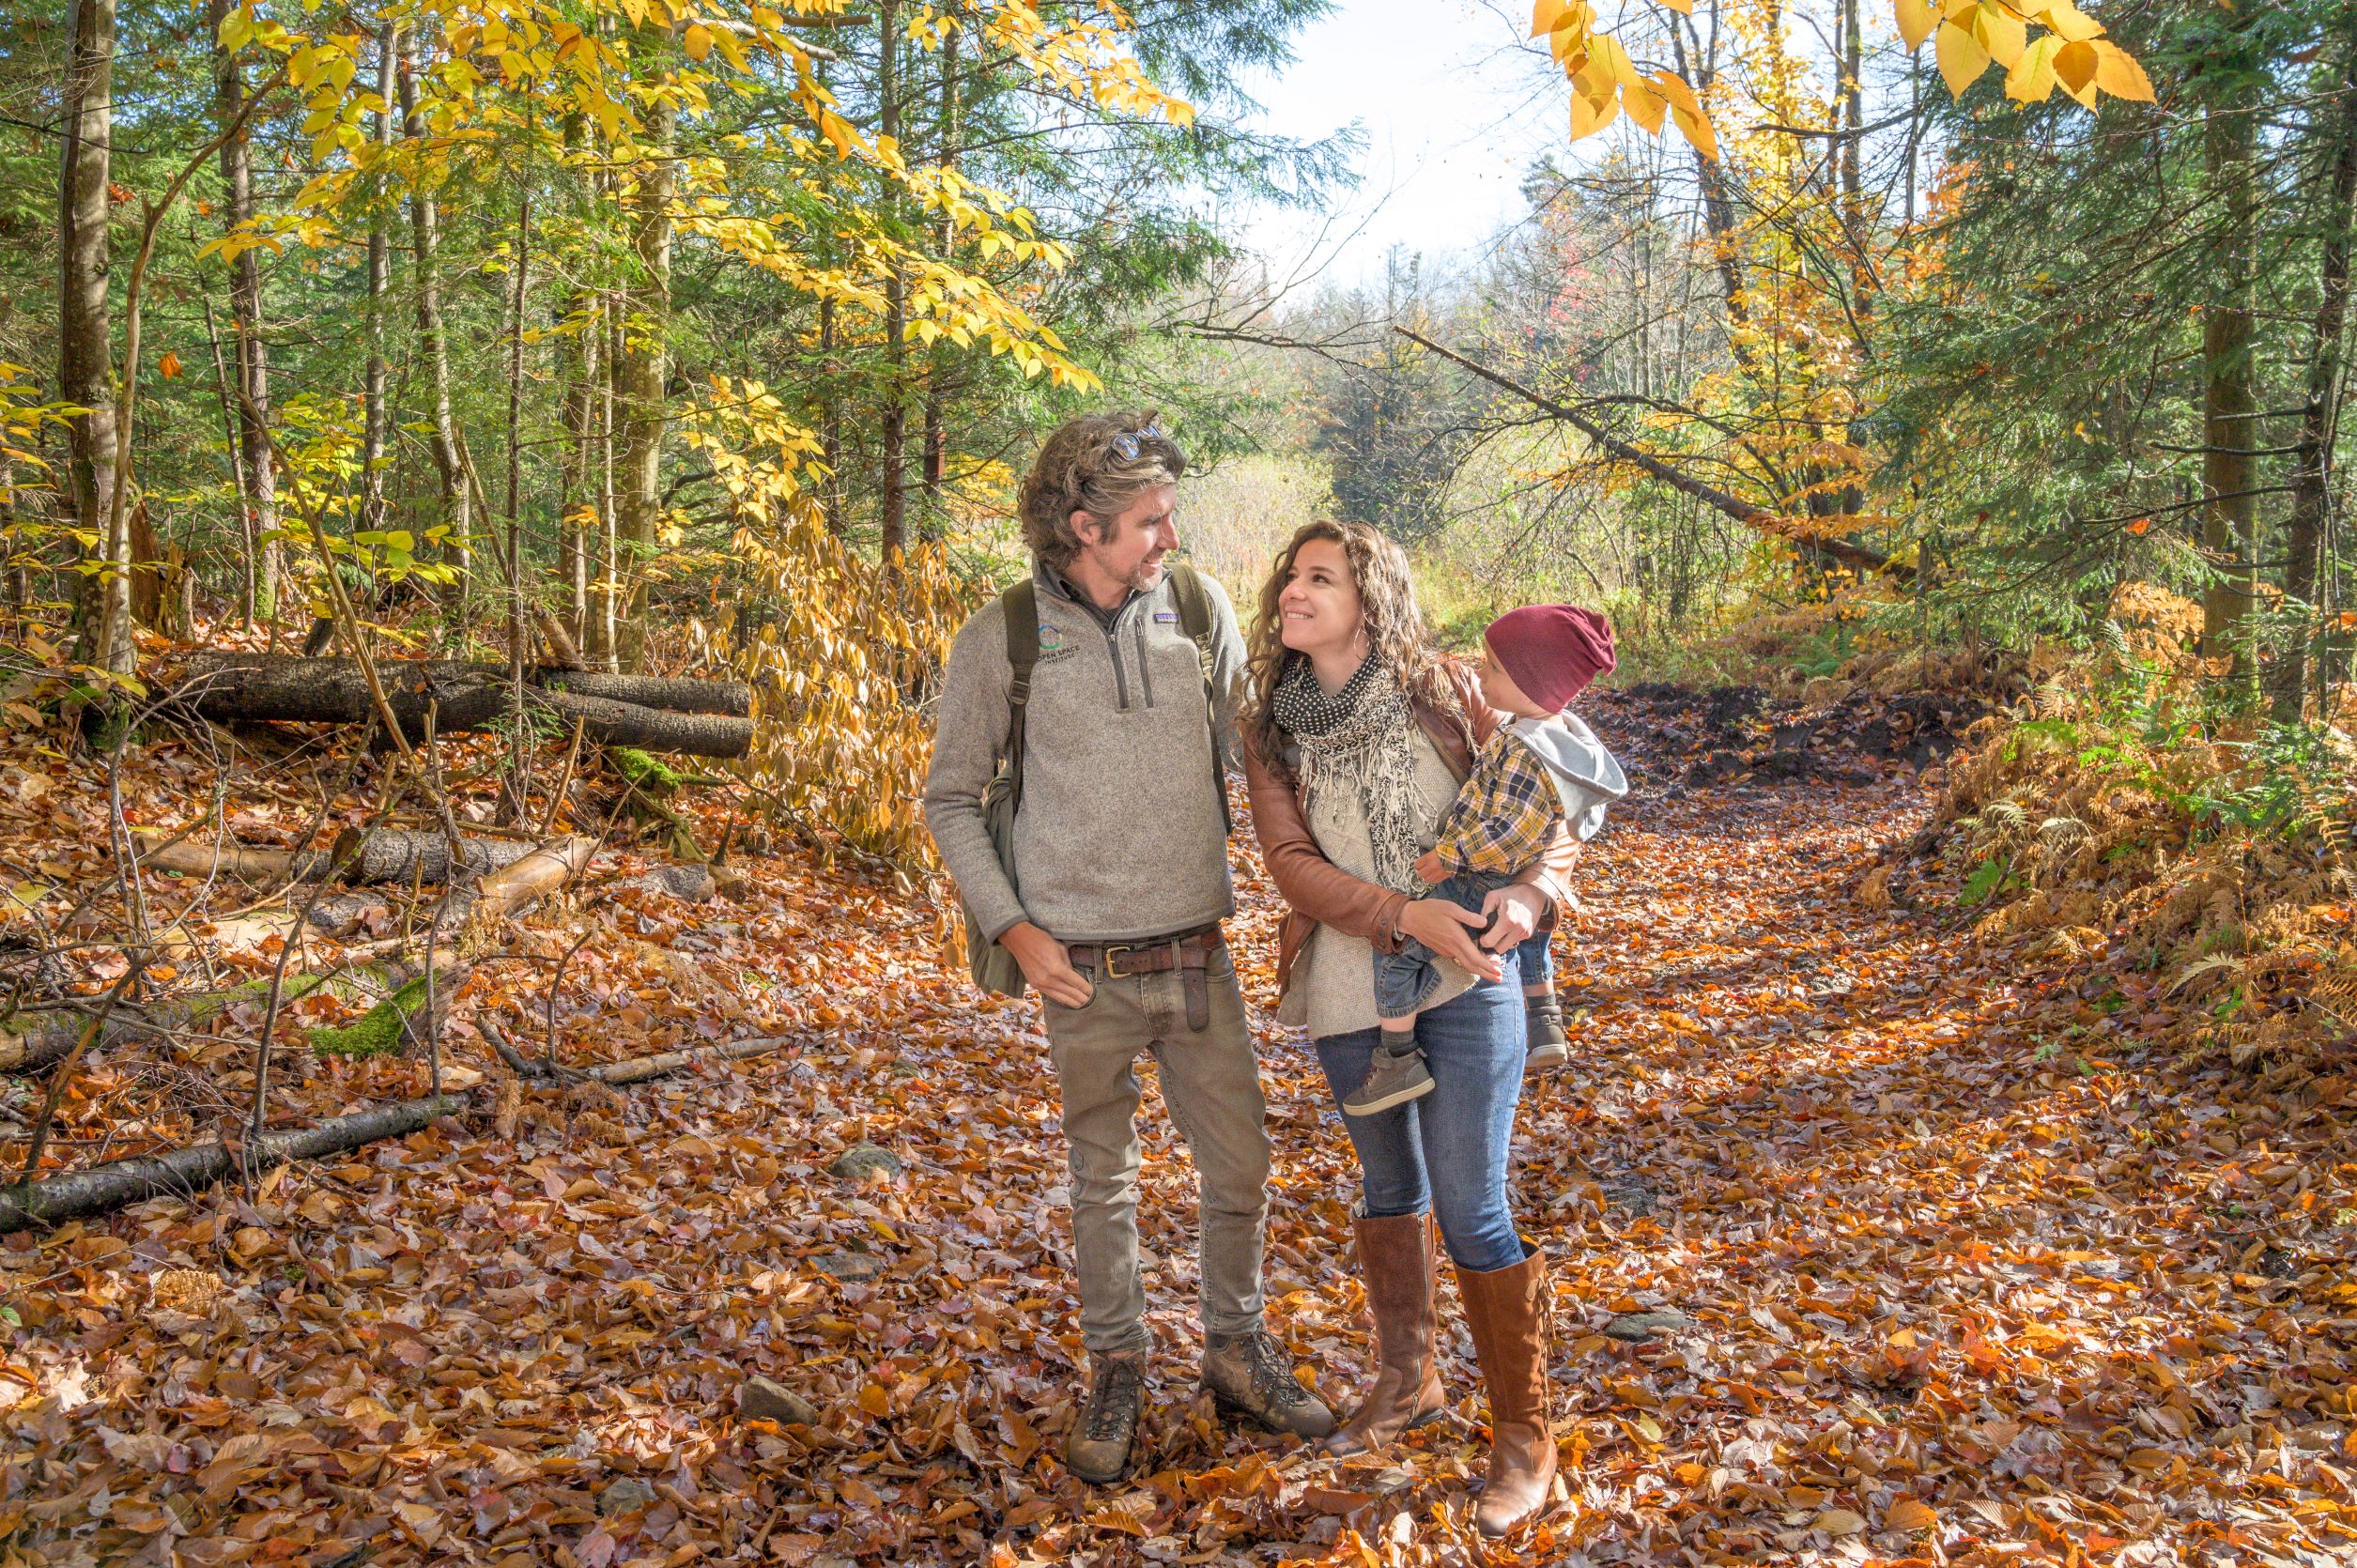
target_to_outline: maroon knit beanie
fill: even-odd
[[[1484,638],[1490,653],[1525,695],[1548,714],[1560,713],[1595,678],[1613,669],[1615,663],[1613,635],[1603,614],[1571,605],[1529,605],[1508,612],[1488,625]]]

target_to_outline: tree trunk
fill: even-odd
[[[647,582],[642,566],[655,555],[662,505],[659,474],[665,421],[665,344],[670,323],[670,279],[673,228],[670,208],[676,181],[671,145],[677,115],[668,100],[649,108],[646,117],[646,156],[634,168],[635,188],[630,198],[636,267],[627,300],[616,389],[621,421],[620,493],[617,499],[617,548],[627,558],[615,560],[611,570],[626,586],[620,588],[614,632],[619,664],[634,671],[642,666],[646,649]],[[639,38],[653,45],[661,35],[641,28]]]
[[[2317,604],[2322,557],[2330,521],[2331,492],[2349,294],[2352,217],[2357,215],[2357,37],[2345,44],[2336,76],[2337,112],[2332,116],[2331,177],[2323,218],[2318,303],[2312,331],[2306,398],[2297,442],[2284,581],[2285,595],[2298,618],[2269,677],[2272,703],[2278,721],[2295,723],[2303,716],[2312,645],[2319,620]]]
[[[819,307],[819,344],[821,355],[821,404],[820,431],[823,460],[827,470],[822,488],[822,508],[828,531],[840,539],[846,533],[848,525],[845,510],[839,386],[836,379],[837,303],[832,298],[822,300]]]
[[[905,502],[906,388],[906,288],[900,263],[895,259],[886,279],[886,346],[887,364],[879,430],[880,559],[893,569],[906,544]],[[880,44],[878,77],[880,137],[897,143],[901,134],[900,11],[898,0],[880,0],[876,9]]]
[[[2253,214],[2252,161],[2255,144],[2255,116],[2247,89],[2239,87],[2206,115],[2205,150],[2208,177],[2225,224],[2211,266],[2211,290],[2204,319],[2204,367],[2203,543],[2216,577],[2205,590],[2202,652],[2207,658],[2237,657],[2245,681],[2256,660],[2242,640],[2241,625],[2252,607],[2257,512],[2255,445],[2259,435],[2254,419]]]
[[[459,454],[452,400],[450,362],[439,279],[439,208],[422,181],[413,188],[409,201],[420,348],[426,363],[431,428],[429,445],[437,473],[440,521],[447,529],[439,555],[456,572],[456,581],[446,591],[446,620],[462,643],[468,631],[470,570],[468,541],[472,528],[470,499]],[[423,68],[417,42],[418,29],[404,32],[399,91],[406,136],[420,141],[428,133],[420,103],[418,74]]]
[[[567,370],[564,417],[568,439],[561,475],[558,529],[558,576],[563,598],[562,625],[578,647],[589,638],[592,621],[589,595],[596,511],[593,503],[595,462],[595,407],[599,371],[600,313],[595,294],[577,288],[567,309],[572,331],[562,339]]]
[[[116,37],[116,0],[72,0],[60,166],[58,329],[60,362],[58,397],[87,411],[68,421],[69,491],[76,525],[99,538],[101,570],[87,579],[82,606],[82,658],[89,664],[129,674],[136,657],[131,624],[129,518],[126,511],[113,508],[117,440],[109,292],[109,240],[112,69]]]
[[[928,538],[940,538],[946,527],[942,489],[946,475],[946,422],[950,360],[937,345],[929,356],[927,393],[924,407],[922,443],[922,475],[926,504],[924,530]],[[955,5],[947,10],[952,25],[942,44],[938,161],[945,170],[955,170],[959,154],[959,63],[963,26]],[[955,263],[955,225],[949,210],[941,213],[936,239],[944,264]]]
[[[361,527],[370,530],[385,529],[385,453],[391,420],[387,401],[388,368],[385,357],[385,299],[390,287],[391,248],[383,170],[393,138],[396,60],[400,25],[387,21],[378,34],[379,70],[378,94],[384,107],[375,115],[374,139],[378,159],[377,172],[373,181],[367,256],[367,318],[368,350],[364,386]]]
[[[233,405],[244,532],[253,546],[249,565],[252,595],[247,613],[275,627],[285,574],[282,544],[267,537],[277,529],[275,464],[267,431],[270,405],[267,350],[262,335],[262,296],[259,250],[249,249],[228,263],[232,344],[236,369]],[[223,226],[232,233],[254,218],[249,128],[242,128],[223,144],[219,156],[224,195]],[[233,9],[232,0],[211,0],[208,5],[217,123],[224,128],[237,122],[246,101],[242,69],[219,40],[219,24]]]
[[[601,323],[604,335],[598,383],[598,520],[596,575],[592,590],[592,623],[584,638],[585,657],[595,667],[610,672],[619,669],[616,616],[620,554],[616,477],[617,377],[623,345],[621,299],[609,290],[601,301]]]

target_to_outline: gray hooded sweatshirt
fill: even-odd
[[[1567,711],[1545,720],[1517,717],[1509,723],[1511,732],[1525,743],[1548,771],[1574,839],[1584,842],[1594,838],[1603,825],[1608,808],[1628,793],[1628,783],[1621,765],[1584,721]]]
[[[980,803],[1009,741],[1011,672],[1006,654],[1003,605],[994,597],[956,636],[941,695],[923,810],[940,853],[988,941],[1025,919],[1065,942],[1120,942],[1176,933],[1225,918],[1234,908],[1222,793],[1225,771],[1236,763],[1236,715],[1245,653],[1230,603],[1215,580],[1203,576],[1212,611],[1217,767],[1197,647],[1183,628],[1168,577],[1103,623],[1046,568],[1034,570],[1040,633],[1026,716],[1023,792],[1014,826],[1011,884],[989,840]]]

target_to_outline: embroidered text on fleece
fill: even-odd
[[[946,866],[983,928],[971,936],[992,941],[1024,918],[1065,942],[1119,942],[1175,933],[1222,919],[1234,910],[1224,807],[1214,785],[1212,725],[1207,724],[1199,653],[1182,624],[1168,577],[1121,608],[1105,626],[1050,573],[1036,570],[1040,649],[1027,704],[1022,799],[1014,825],[1011,884],[990,842],[980,803],[1008,742],[1009,684],[1002,601],[992,599],[958,632],[944,682],[924,803],[926,819]],[[1215,715],[1222,771],[1236,764],[1235,720],[1245,652],[1227,595],[1206,575],[1213,625]]]

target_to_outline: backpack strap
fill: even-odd
[[[1197,648],[1206,702],[1207,723],[1215,723],[1216,700],[1214,628],[1210,598],[1201,575],[1185,562],[1172,561],[1167,568],[1182,630],[1194,640]],[[1214,791],[1222,804],[1224,821],[1231,833],[1234,828],[1234,820],[1214,735],[1212,753]]]
[[[1008,661],[1010,667],[1009,726],[1007,751],[1011,798],[1019,804],[1021,798],[1027,704],[1034,670],[1038,661],[1040,632],[1035,580],[1027,576],[1006,590],[1001,596]]]

